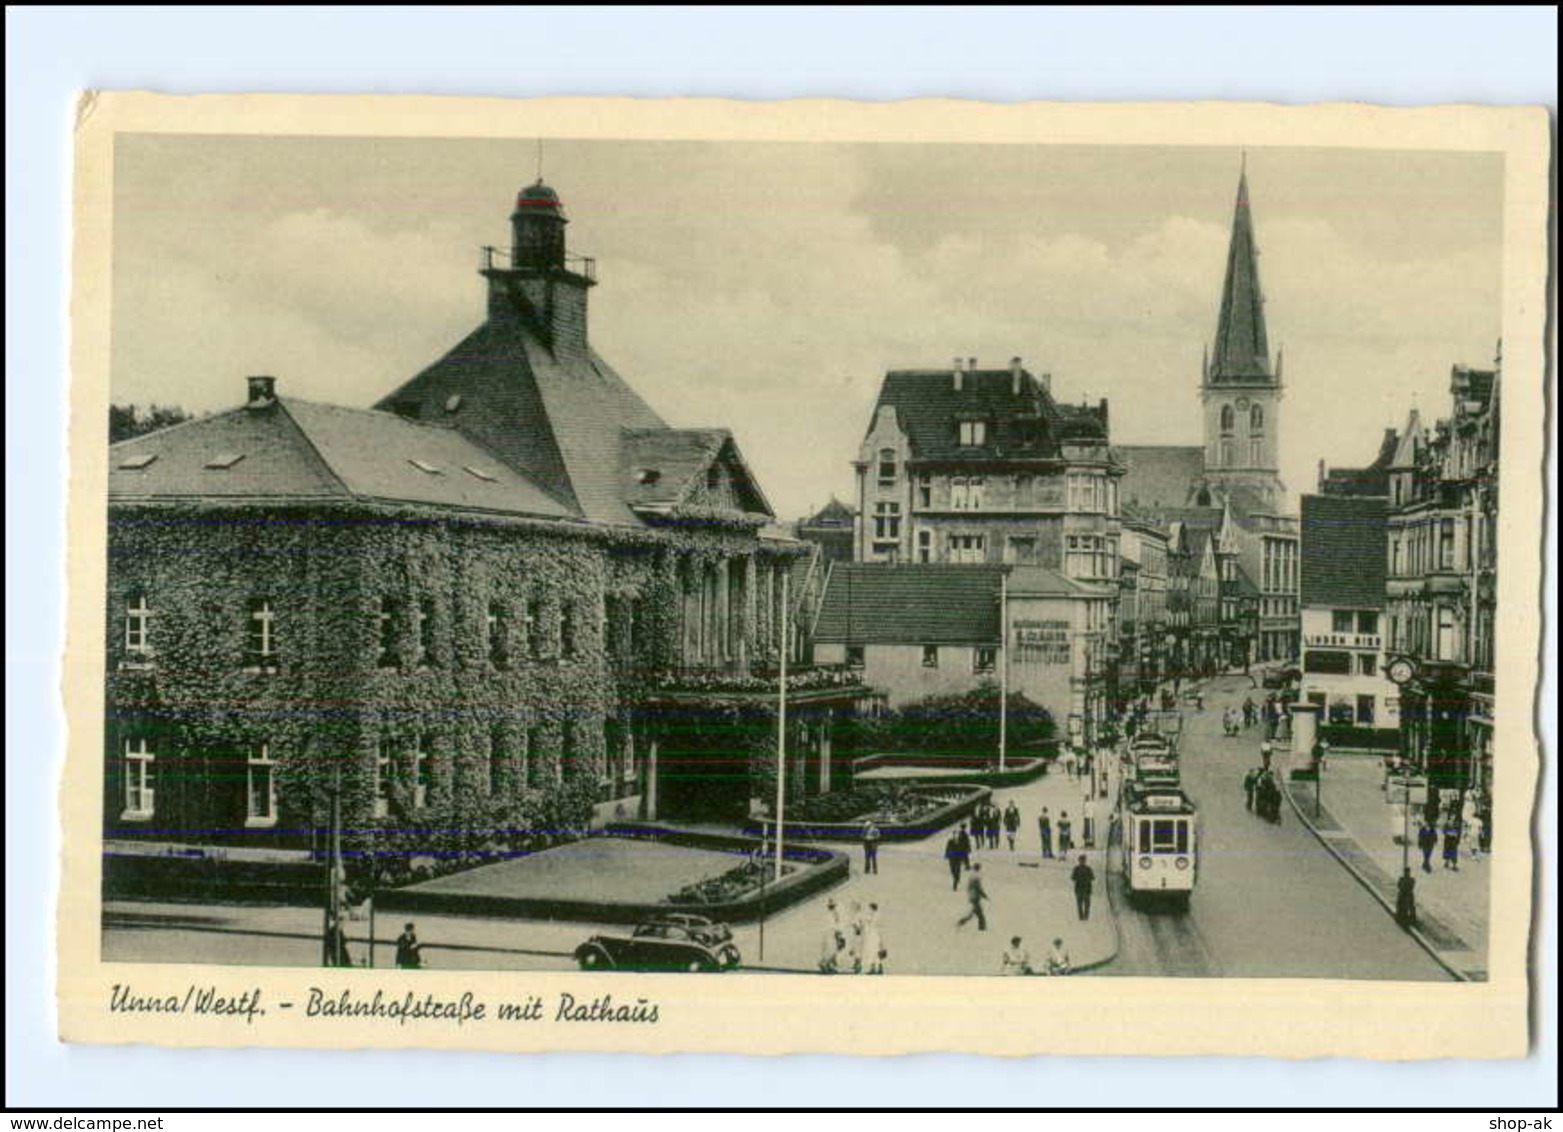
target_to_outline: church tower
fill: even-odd
[[[1204,412],[1205,482],[1216,490],[1242,488],[1273,512],[1284,507],[1285,493],[1278,471],[1278,440],[1282,392],[1280,356],[1271,362],[1257,263],[1258,253],[1254,236],[1245,169],[1240,175],[1215,343],[1205,360],[1200,391]]]

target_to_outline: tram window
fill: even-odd
[[[1156,851],[1166,852],[1174,848],[1174,828],[1178,823],[1171,821],[1158,820],[1154,822],[1153,837],[1153,846]]]
[[[1188,851],[1189,831],[1189,823],[1185,821],[1180,821],[1176,823],[1176,852],[1180,854],[1186,854]]]
[[[1138,825],[1139,835],[1139,853],[1149,853],[1151,850],[1151,832],[1150,823],[1141,821]]]

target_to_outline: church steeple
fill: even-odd
[[[1205,378],[1212,385],[1232,384],[1237,385],[1268,384],[1274,380],[1269,359],[1268,344],[1245,168],[1240,174],[1213,359]]]

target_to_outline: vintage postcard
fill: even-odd
[[[640,1051],[1517,1057],[1527,1050],[1546,354],[1548,117],[1539,108],[540,100],[97,93],[82,97],[76,129],[65,858],[58,927],[60,1036],[73,1042]]]

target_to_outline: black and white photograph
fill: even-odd
[[[178,1013],[151,984],[160,965],[395,977],[395,996],[445,976],[590,976],[549,1017],[657,1023],[644,977],[678,973],[682,995],[748,984],[780,996],[869,995],[913,977],[1028,978],[1027,1000],[1170,982],[1240,989],[1255,979],[1459,987],[1519,958],[1527,911],[1499,900],[1530,867],[1531,724],[1526,669],[1505,693],[1498,657],[1535,654],[1533,611],[1516,616],[1499,532],[1534,520],[1534,466],[1499,500],[1512,414],[1535,415],[1542,381],[1533,341],[1515,361],[1505,287],[1513,171],[1499,149],[1284,143],[1273,128],[1200,144],[569,136],[545,127],[485,136],[121,129],[112,136],[105,283],[106,399],[97,608],[101,745],[93,771],[98,960],[117,969],[111,1013]],[[313,1013],[369,1015],[367,983],[310,995]]]

